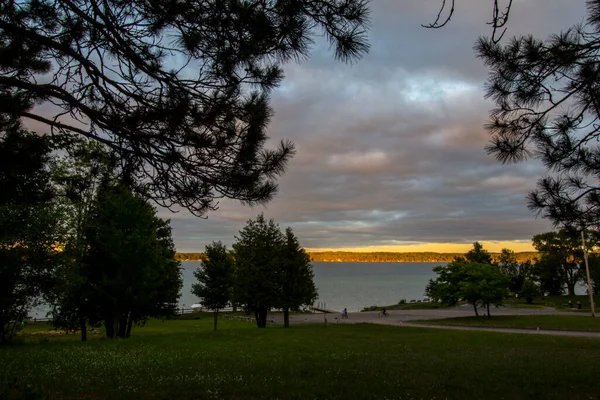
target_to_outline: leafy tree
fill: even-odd
[[[144,323],[148,317],[163,317],[175,314],[182,283],[179,264],[175,259],[175,251],[168,222],[163,221],[156,216],[156,211],[151,205],[122,186],[109,186],[100,187],[94,207],[90,210],[84,233],[88,249],[84,258],[83,277],[93,289],[91,303],[96,305],[95,313],[88,316],[91,323],[104,321],[108,338],[129,337],[133,322]]]
[[[513,293],[519,293],[527,280],[532,278],[533,268],[532,261],[518,262],[516,253],[514,251],[507,249],[502,249],[497,264],[499,267],[501,272],[507,276],[509,280],[508,289]]]
[[[314,274],[311,262],[309,257],[305,250],[301,247],[299,242],[292,229],[288,227],[285,232],[285,242],[283,245],[281,257],[281,271],[280,275],[281,287],[281,293],[278,305],[284,311],[284,328],[289,327],[289,310],[297,310],[303,305],[308,305],[313,303],[317,297],[317,290],[314,283]]]
[[[520,297],[525,299],[528,304],[532,304],[534,298],[540,296],[540,289],[533,280],[526,279],[523,284],[519,292]]]
[[[345,61],[358,60],[367,50],[368,0],[272,0],[172,1],[24,0],[0,2],[0,117],[29,119],[46,126],[54,133],[64,133],[94,139],[110,148],[124,179],[139,192],[167,207],[177,204],[199,215],[216,207],[215,199],[223,196],[251,204],[268,201],[276,191],[275,178],[281,174],[295,149],[290,142],[282,141],[277,149],[265,149],[266,131],[272,112],[268,96],[283,80],[282,63],[307,57],[314,36],[322,32],[332,44],[336,58]],[[53,106],[35,108],[40,104]]]
[[[105,148],[97,141],[72,140],[69,146],[70,152],[53,162],[51,173],[57,195],[57,206],[65,233],[61,262],[56,272],[53,292],[49,302],[52,308],[52,322],[57,327],[75,331],[80,329],[82,341],[87,340],[87,317],[95,306],[87,295],[92,289],[82,273],[83,263],[88,247],[83,236],[84,223],[95,200],[98,187],[113,178],[114,166]]]
[[[476,304],[480,303],[486,307],[488,318],[490,315],[490,303],[499,306],[508,295],[507,285],[508,281],[507,277],[503,274],[497,266],[489,264],[484,264],[472,262],[467,262],[463,266],[466,279],[460,283],[460,294],[462,299],[473,305],[476,315],[478,315]]]
[[[577,25],[566,31],[553,35],[545,41],[528,36],[516,37],[503,45],[482,37],[476,46],[477,55],[491,68],[486,95],[495,101],[497,108],[491,112],[491,122],[486,126],[492,137],[487,151],[503,163],[520,162],[530,158],[540,159],[551,174],[538,180],[536,191],[529,194],[529,207],[542,216],[550,219],[556,226],[597,227],[600,220],[600,186],[597,178],[600,173],[600,148],[596,143],[600,139],[598,98],[600,71],[598,67],[600,58],[600,0],[587,1],[588,16],[584,24]]]
[[[48,165],[52,148],[48,137],[27,133],[16,123],[2,126],[0,141],[0,325],[0,343],[9,343],[24,319],[50,287],[52,273],[57,261],[56,247],[59,243],[60,232],[57,228],[57,221],[53,206],[54,193],[50,184]]]
[[[478,242],[473,242],[473,249],[469,250],[465,255],[465,259],[471,262],[485,264],[492,264],[492,259],[489,253],[485,250],[484,250],[482,245]]]
[[[259,214],[255,220],[249,220],[244,228],[240,231],[233,246],[236,263],[236,276],[234,288],[235,301],[249,311],[255,313],[258,328],[265,328],[268,310],[277,306],[280,299],[280,291],[282,256],[282,250],[285,239],[277,224],[272,220],[266,221],[263,214]]]
[[[507,279],[495,265],[485,264],[462,260],[456,260],[444,266],[438,266],[433,269],[439,276],[434,280],[430,280],[426,290],[426,295],[435,301],[439,301],[450,306],[455,306],[461,301],[465,301],[472,305],[477,316],[478,316],[477,304],[486,306],[488,317],[490,304],[500,304],[507,295]]]
[[[192,293],[200,298],[202,304],[209,309],[212,309],[214,313],[214,330],[217,331],[218,310],[227,306],[231,300],[235,266],[233,256],[228,252],[227,247],[220,242],[214,242],[210,245],[206,245],[205,256],[200,267],[193,273],[198,282],[192,285]]]
[[[576,285],[583,277],[582,273],[584,269],[583,251],[580,236],[575,232],[565,229],[555,232],[551,232],[535,235],[532,240],[533,245],[540,254],[539,266],[535,266],[539,274],[542,268],[547,268],[549,273],[555,273],[559,275],[550,278],[566,286],[570,296],[574,295]],[[589,241],[589,245],[592,249],[597,243],[595,235],[587,235],[590,237]]]

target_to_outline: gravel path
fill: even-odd
[[[537,330],[533,329],[462,326],[437,325],[410,321],[421,320],[463,317],[469,317],[475,315],[471,307],[462,306],[454,308],[430,310],[389,310],[389,317],[380,317],[378,311],[368,312],[349,313],[348,319],[342,319],[340,314],[324,314],[290,315],[290,324],[323,323],[326,317],[328,324],[346,324],[369,323],[392,325],[402,327],[420,327],[438,329],[446,329],[480,331],[531,334],[600,338],[600,332],[556,330]],[[492,315],[564,315],[589,316],[589,313],[582,313],[558,311],[552,308],[534,309],[499,308],[492,311]],[[281,315],[274,316],[274,322],[278,324],[284,323]]]

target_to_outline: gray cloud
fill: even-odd
[[[471,50],[477,37],[491,33],[486,23],[491,13],[492,2],[479,0],[458,1],[457,13],[449,26],[440,30],[429,30],[419,27],[435,18],[437,2],[377,0],[372,3],[371,53],[353,66],[335,63],[326,45],[318,41],[312,58],[300,64],[288,64],[284,84],[272,95],[276,115],[269,129],[273,142],[286,137],[296,142],[298,153],[281,179],[279,196],[265,207],[249,208],[228,200],[222,201],[220,209],[208,215],[208,219],[197,219],[186,213],[161,213],[172,220],[176,245],[180,251],[201,250],[214,239],[230,244],[247,219],[262,211],[284,226],[292,226],[304,246],[312,248],[352,247],[427,242],[463,243],[478,240],[528,240],[534,234],[551,229],[550,225],[527,210],[525,197],[545,170],[537,163],[504,166],[483,151],[488,137],[482,127],[493,104],[484,100],[482,88],[487,71]],[[523,0],[515,3],[507,35],[531,33],[543,37],[581,21],[584,15],[585,0]]]

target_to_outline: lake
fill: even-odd
[[[345,307],[352,312],[361,310],[365,307],[373,305],[389,305],[398,303],[401,299],[412,300],[421,300],[425,297],[424,292],[429,279],[435,277],[432,268],[438,265],[443,265],[447,263],[411,263],[407,262],[389,263],[357,263],[348,262],[332,263],[314,262],[315,282],[319,295],[318,302],[325,304],[326,308],[341,311]],[[179,305],[188,308],[193,304],[199,302],[197,297],[191,294],[191,286],[195,279],[192,272],[201,264],[197,262],[182,262],[184,283]]]

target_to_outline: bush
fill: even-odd
[[[397,303],[400,304],[405,304],[407,303],[406,299],[402,298],[404,299],[402,299]]]

